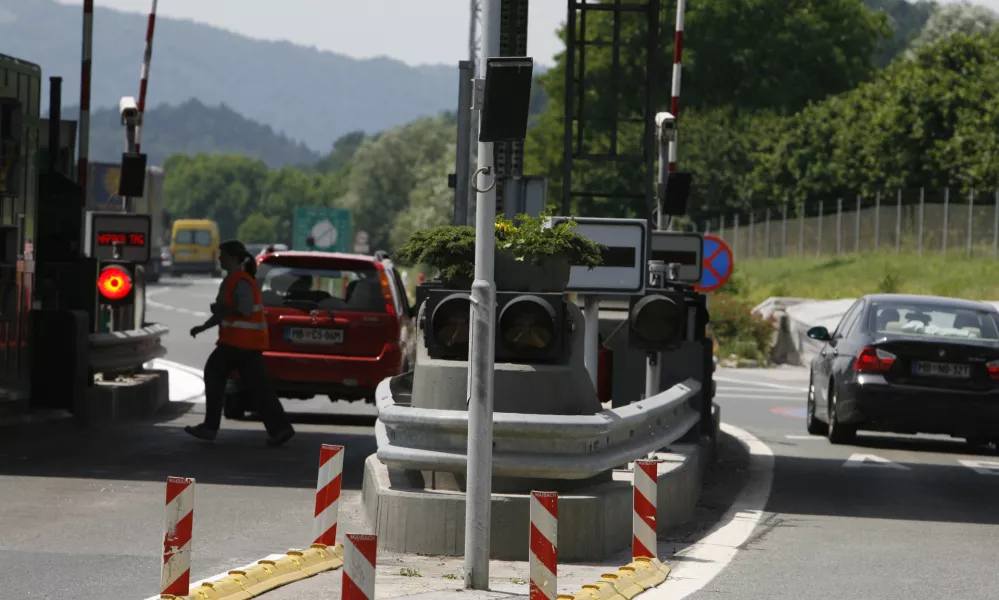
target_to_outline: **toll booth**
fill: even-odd
[[[37,175],[41,80],[42,74],[39,66],[10,56],[0,55],[0,411],[26,401],[29,393],[30,311],[34,301],[35,270],[34,247],[38,194]]]

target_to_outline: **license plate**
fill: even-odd
[[[916,375],[931,376],[953,378],[970,378],[971,372],[970,366],[957,364],[919,361],[912,362],[912,372]]]
[[[328,345],[341,344],[343,341],[343,329],[301,328],[289,328],[285,330],[285,336],[287,340],[293,343],[313,344]]]

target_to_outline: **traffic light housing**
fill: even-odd
[[[105,305],[118,306],[131,304],[134,299],[135,277],[134,265],[123,263],[105,263],[99,271],[97,279],[97,289],[100,303]]]
[[[648,352],[657,352],[677,348],[687,337],[688,312],[692,305],[696,308],[697,299],[684,292],[657,291],[644,296],[633,297],[629,303],[628,342],[631,347]]]
[[[517,292],[497,292],[495,361],[509,363],[556,363],[565,356],[567,323],[566,296],[560,293],[532,294]],[[430,358],[462,361],[467,360],[471,327],[470,316],[471,301],[469,290],[445,289],[438,285],[422,285],[417,288],[417,303],[424,302],[422,326],[425,346]]]

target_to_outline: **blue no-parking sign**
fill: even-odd
[[[723,286],[731,276],[734,265],[732,253],[725,241],[713,235],[703,235],[703,267],[701,281],[694,286],[698,292],[708,292],[716,290]]]

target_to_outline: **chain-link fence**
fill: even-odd
[[[999,190],[985,192],[972,190],[964,194],[952,189],[931,189],[922,188],[878,193],[872,196],[806,202],[799,207],[775,208],[723,215],[701,223],[702,231],[721,236],[730,245],[736,257],[742,259],[761,259],[788,256],[811,256],[816,257],[858,252],[931,253],[967,256],[999,258]]]

